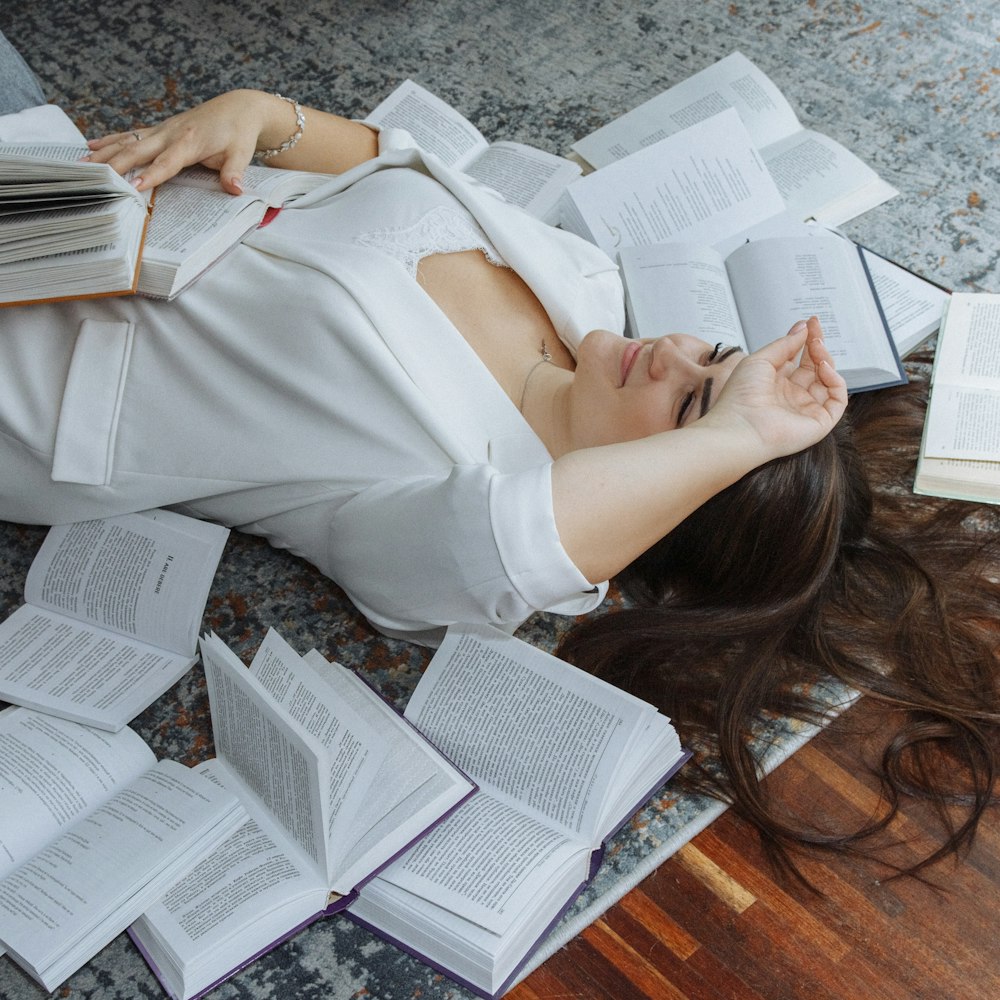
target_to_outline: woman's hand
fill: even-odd
[[[140,191],[157,186],[190,165],[199,164],[219,172],[222,188],[230,194],[242,193],[242,175],[258,149],[276,149],[298,133],[299,125],[294,104],[276,95],[252,90],[235,90],[152,126],[106,136],[89,142],[91,161],[108,163],[120,174],[139,167],[136,185]],[[365,124],[306,107],[303,111],[306,120],[300,138],[287,150],[266,161],[270,166],[326,173],[340,173],[378,155],[377,133]]]
[[[588,580],[595,582],[612,577],[704,503],[755,468],[775,458],[801,451],[825,437],[843,414],[848,399],[844,380],[835,370],[818,321],[814,317],[805,324],[797,324],[787,336],[742,359],[732,372],[707,414],[682,427],[623,442],[571,451],[559,457],[552,466],[552,492],[555,521],[564,550]]]
[[[832,358],[824,343],[821,325],[815,316],[804,323],[796,324],[788,335],[751,354],[734,369],[715,404],[699,422],[722,425],[723,420],[732,430],[747,429],[749,443],[760,450],[760,463],[805,449],[824,437],[843,415],[847,401],[847,390],[843,377],[835,370]],[[801,351],[801,362],[795,363]]]
[[[136,187],[143,191],[164,182],[187,166],[200,164],[218,171],[223,189],[232,194],[242,192],[241,179],[257,148],[268,148],[268,140],[273,137],[275,147],[295,130],[295,114],[290,104],[271,95],[251,90],[237,90],[218,96],[201,105],[173,116],[154,126],[109,135],[89,142],[91,161],[110,164],[119,174],[141,167]]]

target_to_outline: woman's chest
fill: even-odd
[[[543,348],[551,355],[552,363],[567,368],[573,368],[573,360],[558,336],[546,312],[527,284],[512,269],[493,265],[479,249],[464,252],[426,256],[418,264],[417,278],[423,289],[463,337],[515,405],[520,398],[525,366],[538,358]]]

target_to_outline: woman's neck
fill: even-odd
[[[570,392],[574,376],[573,372],[550,362],[536,363],[528,371],[521,408],[522,415],[540,439],[554,460],[572,449],[573,443],[569,432]]]

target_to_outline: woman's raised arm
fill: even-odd
[[[835,370],[815,316],[786,336],[740,361],[709,412],[688,426],[621,443],[570,452],[558,458],[553,467],[553,497],[556,526],[565,551],[588,580],[596,583],[614,576],[710,498],[769,460],[804,450],[828,434],[844,412],[848,396],[843,378]],[[733,524],[732,531],[744,530],[742,525]],[[796,361],[804,345],[801,362]]]
[[[218,171],[223,189],[234,195],[242,190],[241,181],[244,170],[258,151],[279,148],[301,130],[301,134],[290,148],[266,160],[269,165],[337,174],[377,155],[377,134],[365,125],[329,113],[302,107],[304,122],[301,126],[294,103],[276,95],[254,90],[233,90],[151,126],[90,140],[91,160],[108,163],[121,174],[136,167],[142,171],[135,185],[142,191],[168,180],[186,166],[200,164]]]

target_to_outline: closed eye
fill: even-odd
[[[677,417],[676,426],[678,427],[682,426],[684,418],[692,405],[696,396],[693,390],[684,397]]]

